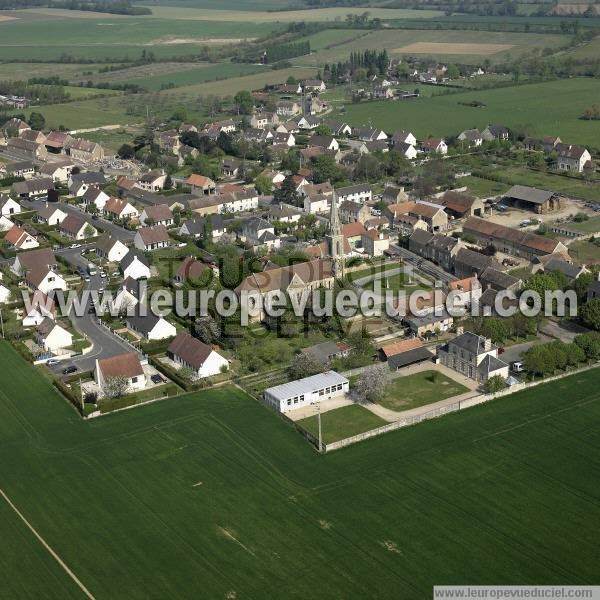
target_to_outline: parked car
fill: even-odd
[[[50,359],[46,361],[46,365],[48,366],[52,366],[58,364],[59,361],[56,359]]]
[[[74,365],[71,365],[62,370],[62,374],[65,375],[71,374],[77,372],[78,368],[78,367]]]
[[[81,244],[79,244],[75,243],[70,246],[70,249],[76,249],[81,248]]]
[[[511,366],[513,372],[519,373],[524,371],[524,366],[522,362],[520,361],[514,361]]]
[[[166,383],[167,380],[159,374],[155,374],[151,376],[151,381],[155,384]]]

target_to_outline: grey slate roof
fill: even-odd
[[[398,369],[419,362],[432,359],[433,355],[429,349],[423,346],[422,346],[388,357],[387,364],[393,369]]]

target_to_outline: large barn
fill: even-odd
[[[505,202],[510,204],[516,207],[532,211],[536,213],[545,213],[555,211],[561,209],[561,198],[556,192],[520,185],[513,185],[505,194]]]

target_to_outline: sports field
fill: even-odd
[[[501,123],[509,127],[527,125],[532,135],[559,135],[564,141],[597,146],[600,138],[600,121],[586,121],[579,118],[584,110],[598,101],[600,94],[600,79],[580,78],[488,90],[470,91],[419,99],[415,101],[383,101],[346,105],[344,118],[351,124],[360,125],[372,121],[373,125],[391,131],[398,129],[409,129],[418,137],[453,135],[465,129],[474,127],[483,128],[490,123]],[[474,101],[482,102],[485,106],[475,107],[464,105]]]
[[[4,342],[0,346],[0,487],[39,534],[96,598],[198,598],[305,598],[318,596],[323,598],[392,597],[415,600],[430,597],[432,584],[487,583],[597,584],[600,464],[600,399],[598,370],[384,436],[326,456],[318,456],[292,428],[236,388],[223,388],[85,422]],[[69,598],[79,591],[14,513],[0,499],[0,556],[9,573],[2,583],[3,597]]]

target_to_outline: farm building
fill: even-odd
[[[536,213],[545,213],[561,209],[561,200],[559,195],[552,191],[539,189],[531,187],[519,185],[515,185],[506,192],[504,197],[506,202],[518,208],[529,210]]]

